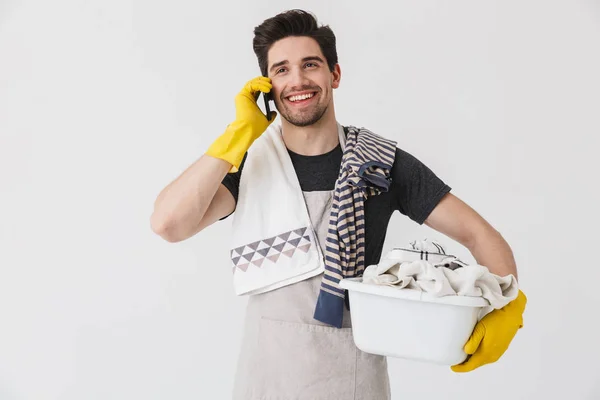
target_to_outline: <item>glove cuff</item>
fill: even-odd
[[[223,160],[233,165],[228,172],[236,172],[241,164],[245,154],[255,139],[248,124],[240,121],[235,121],[226,127],[225,131],[215,140],[207,150],[206,154]]]

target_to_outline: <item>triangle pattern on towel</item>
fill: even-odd
[[[312,244],[307,226],[282,233],[278,235],[258,241],[255,241],[231,250],[231,258],[233,265],[234,274],[238,269],[245,272],[252,265],[259,268],[266,263],[276,263],[282,254],[289,258],[293,257],[297,249],[302,253],[307,253]]]

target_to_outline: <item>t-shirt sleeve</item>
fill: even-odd
[[[443,197],[452,189],[428,167],[422,162],[411,154],[401,149],[397,148],[395,161],[392,170],[392,189],[395,193],[394,200],[394,208],[417,223],[422,225],[427,218]]]
[[[238,167],[238,171],[226,174],[221,183],[230,191],[233,196],[236,203],[237,203],[239,192],[239,187],[242,170],[247,156],[247,152],[244,156],[239,168]],[[229,217],[233,212],[224,217],[220,218],[221,221]]]

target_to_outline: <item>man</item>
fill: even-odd
[[[159,194],[151,222],[154,231],[170,242],[182,241],[231,214],[253,198],[252,208],[269,215],[268,205],[257,204],[261,190],[269,190],[271,182],[257,181],[262,189],[246,184],[260,168],[261,159],[250,158],[257,146],[251,147],[267,131],[278,132],[287,152],[282,162],[291,161],[314,231],[314,239],[324,255],[337,240],[332,240],[331,215],[336,203],[336,182],[341,181],[345,140],[354,130],[339,124],[335,115],[333,92],[341,83],[341,69],[338,62],[334,34],[328,26],[319,26],[312,14],[299,10],[291,10],[266,20],[255,29],[254,47],[262,75],[249,81],[235,98],[236,118],[212,144],[204,155]],[[316,317],[315,304],[321,300],[325,271],[321,268],[320,273],[277,287],[261,291],[249,297],[244,337],[236,377],[234,397],[240,399],[295,398],[386,399],[391,398],[385,358],[361,352],[353,346],[349,311],[344,308],[342,325],[335,327]],[[361,266],[376,264],[380,258],[390,217],[397,210],[419,224],[425,224],[467,247],[479,264],[488,266],[491,272],[501,276],[518,275],[511,249],[499,233],[475,211],[450,192],[451,188],[415,157],[397,147],[389,171],[389,186],[367,198],[356,215],[364,214],[364,243]],[[457,372],[465,372],[496,361],[506,350],[522,323],[522,316],[527,299],[521,291],[518,298],[502,309],[493,311],[478,323],[464,350],[472,356],[464,363],[451,368]],[[281,126],[273,128],[276,112],[267,119],[258,106],[257,99],[261,92],[271,96],[281,117]],[[245,263],[243,271],[265,269]],[[301,210],[289,210],[294,216]]]

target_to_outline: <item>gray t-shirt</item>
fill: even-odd
[[[446,184],[429,168],[415,157],[396,147],[395,161],[392,168],[391,175],[392,179],[389,191],[367,199],[365,203],[365,266],[379,263],[390,219],[394,211],[398,211],[420,225],[424,222],[445,194],[451,191],[451,187]],[[329,191],[334,189],[339,172],[343,153],[339,143],[336,148],[324,154],[312,156],[300,155],[287,149],[296,172],[302,191],[306,192],[315,191]],[[227,187],[237,201],[240,179],[246,157],[237,172],[227,174],[221,183]]]

